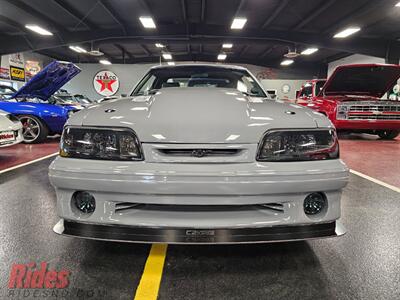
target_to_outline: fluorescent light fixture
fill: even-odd
[[[112,64],[109,60],[103,59],[104,60],[100,60],[99,63],[105,65],[111,65]]]
[[[400,7],[400,2],[399,2],[394,6],[396,7]]]
[[[158,48],[164,48],[165,46],[164,45],[160,43],[156,43],[155,46]]]
[[[225,60],[227,57],[227,55],[222,53],[223,54],[219,54],[217,58],[219,60]]]
[[[283,60],[281,63],[282,66],[287,66],[292,64],[293,62],[294,64],[294,60],[288,59],[287,60]]]
[[[229,49],[233,47],[233,44],[229,43],[225,43],[227,44],[223,44],[222,47],[222,48]]]
[[[172,66],[175,65],[175,62],[167,62],[167,64]]]
[[[37,25],[29,24],[28,24],[24,26],[26,27],[26,28],[37,33],[41,35],[50,36],[51,36],[54,34],[49,31]]]
[[[338,33],[334,35],[334,38],[345,38],[361,30],[361,28],[359,27],[350,27],[343,30],[344,31],[338,32]]]
[[[318,51],[320,49],[316,48],[308,48],[306,49],[300,53],[303,55],[310,55]]]
[[[232,21],[231,29],[242,29],[245,25],[247,21],[247,19],[245,18],[234,18],[233,23]]]
[[[139,18],[139,19],[144,27],[147,28],[154,28],[152,29],[156,28],[155,22],[154,21],[152,17],[144,16],[140,17]]]
[[[70,49],[76,52],[81,53],[87,53],[87,51],[85,49],[78,46],[69,46],[69,50]]]
[[[168,53],[163,53],[162,55],[165,60],[171,60],[172,59],[172,55]]]

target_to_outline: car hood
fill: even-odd
[[[2,110],[0,110],[0,117],[4,117],[10,113],[8,113]]]
[[[396,82],[400,76],[400,66],[398,65],[360,64],[362,65],[350,65],[337,67],[325,84],[320,95],[359,95],[376,97],[381,98]]]
[[[72,116],[67,124],[72,125],[118,127],[128,127],[135,131],[142,142],[177,143],[257,143],[265,131],[272,128],[314,128],[318,126],[331,126],[329,120],[322,115],[300,106],[277,101],[248,97],[234,89],[206,88],[165,88],[153,95],[113,100],[100,104],[94,105]]]
[[[42,70],[28,81],[25,85],[14,94],[13,94],[12,98],[38,98],[44,100],[48,99],[57,91],[81,71],[77,66],[72,63],[66,62],[54,61],[48,65]]]

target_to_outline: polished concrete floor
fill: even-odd
[[[395,186],[400,187],[400,136],[393,140],[383,140],[374,135],[362,134],[342,134],[339,136],[340,144],[341,157],[350,168],[387,183]]]
[[[349,232],[344,236],[336,239],[273,244],[226,246],[169,246],[159,293],[159,299],[400,299],[400,194],[355,175],[351,175],[350,182],[343,195],[342,221]],[[150,246],[146,245],[114,243],[75,239],[56,235],[51,230],[57,219],[55,208],[55,196],[47,177],[47,169],[51,158],[0,175],[0,299],[132,299],[141,277]],[[47,262],[51,269],[70,271],[69,286],[61,290],[52,290],[53,295],[43,294],[47,290],[23,289],[8,289],[8,282],[13,264],[26,264],[30,262]]]
[[[49,138],[45,143],[37,144],[25,144],[23,143],[8,147],[2,148],[0,150],[0,171],[9,168],[29,162],[54,153],[57,153],[59,149],[59,138]]]

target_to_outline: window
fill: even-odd
[[[150,70],[148,74],[142,79],[132,94],[135,95],[146,95],[154,91],[167,88],[228,88],[235,89],[241,92],[254,97],[267,97],[263,90],[248,72],[244,70],[209,66],[179,66],[173,67],[157,68]]]
[[[319,95],[319,94],[323,87],[326,82],[326,80],[320,80],[322,81],[317,81],[315,85],[315,94],[316,96]]]
[[[310,84],[306,84],[303,88],[301,92],[300,97],[312,97],[312,85]]]

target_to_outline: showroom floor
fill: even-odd
[[[273,244],[227,246],[168,246],[167,254],[158,299],[292,299],[302,295],[301,299],[324,299],[328,298],[351,299],[400,299],[400,225],[399,166],[400,139],[393,141],[376,140],[369,136],[354,135],[341,137],[341,156],[352,169],[392,185],[392,189],[353,174],[343,196],[342,222],[349,232],[341,238],[311,241]],[[28,161],[56,152],[57,142],[51,141],[46,144],[33,146],[21,145],[12,148],[0,150],[0,217],[2,221],[0,225],[0,298],[25,299],[34,298],[34,290],[7,289],[12,264],[19,264],[47,262],[52,268],[69,270],[70,286],[64,290],[56,290],[49,296],[35,297],[50,299],[60,298],[63,292],[66,299],[76,299],[84,296],[96,299],[132,299],[141,278],[151,245],[128,244],[82,240],[59,236],[52,233],[52,227],[57,221],[55,209],[55,195],[47,177],[47,169],[52,157],[5,172],[8,167],[27,162],[14,160],[11,153],[24,153]]]

